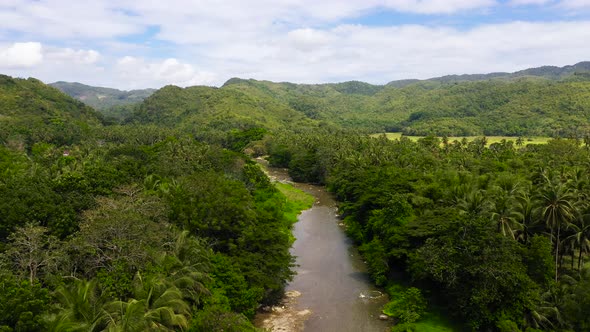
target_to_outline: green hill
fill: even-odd
[[[18,79],[0,75],[0,142],[10,145],[20,149],[31,147],[34,143],[42,141],[60,145],[68,145],[80,140],[88,134],[89,128],[102,124],[102,116],[91,108],[53,88],[44,84],[40,81],[32,78],[26,79]]]
[[[366,83],[354,82],[334,84],[311,85],[235,79],[228,81],[222,89],[231,87],[261,94],[312,119],[328,122],[339,126],[372,132],[401,131],[409,135],[445,135],[466,136],[470,135],[549,136],[580,136],[590,131],[590,74],[585,71],[590,65],[589,61],[572,66],[562,67],[542,67],[505,75],[500,74],[457,76],[420,81],[408,79],[401,84],[391,83],[385,86],[372,86]]]
[[[516,79],[526,77],[536,77],[554,80],[559,80],[564,79],[583,73],[587,74],[590,73],[590,62],[586,61],[587,62],[580,62],[576,64],[562,67],[550,66],[545,66],[527,69],[511,73],[504,72],[500,72],[485,74],[475,74],[449,75],[423,80],[399,80],[393,81],[387,84],[388,86],[401,87],[418,82],[423,81],[447,83],[488,80],[493,79]]]
[[[92,107],[100,112],[110,122],[121,122],[125,119],[130,116],[135,106],[140,103],[156,91],[156,89],[147,89],[124,91],[116,89],[101,87],[90,86],[79,83],[61,82],[62,81],[49,84],[70,96]]]
[[[79,100],[92,107],[99,110],[104,110],[114,106],[118,106],[139,103],[156,91],[156,89],[147,89],[124,91],[110,88],[90,86],[75,82],[73,83],[61,81],[49,84],[72,97]]]
[[[269,129],[276,129],[295,124],[304,126],[312,124],[311,120],[299,112],[293,109],[271,94],[262,85],[252,84],[249,80],[242,83],[230,84],[220,88],[197,86],[182,89],[175,86],[167,86],[157,91],[143,102],[134,112],[130,121],[140,123],[152,123],[167,126],[196,127],[209,127],[223,130],[237,128],[263,127]]]
[[[240,129],[258,127],[272,130],[305,126],[330,125],[373,133],[386,131],[417,135],[477,136],[481,135],[528,136],[581,136],[590,131],[590,62],[581,62],[571,66],[559,67],[547,66],[510,73],[499,73],[468,75],[452,75],[424,80],[404,80],[391,82],[386,85],[376,85],[355,81],[326,84],[296,84],[285,82],[278,83],[248,79],[232,78],[219,88],[198,86],[186,88],[167,86],[151,94],[152,90],[121,91],[113,89],[89,87],[81,84],[60,82],[53,84],[71,95],[90,104],[94,100],[104,107],[111,105],[110,109],[102,108],[102,113],[107,117],[122,121],[187,128],[193,131]]]

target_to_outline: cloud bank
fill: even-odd
[[[68,0],[3,0],[0,4],[0,73],[16,76],[35,76],[45,81],[68,80],[124,88],[159,87],[166,84],[189,85],[219,85],[231,77],[239,77],[311,83],[351,80],[385,83],[394,79],[423,78],[456,73],[481,73],[495,71],[512,71],[540,65],[565,65],[588,59],[590,34],[590,0],[365,0],[254,0],[246,2],[235,0],[171,0],[167,1],[99,0],[88,2],[72,2]],[[531,20],[525,15],[519,20],[509,11],[527,13],[536,10],[555,13],[549,20]]]

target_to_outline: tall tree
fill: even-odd
[[[575,204],[575,198],[571,190],[563,184],[559,182],[555,183],[547,178],[547,183],[538,196],[542,217],[546,224],[550,229],[554,243],[555,253],[555,281],[558,281],[558,265],[560,243],[561,233],[561,229],[569,223],[575,216],[576,211]]]
[[[47,228],[30,224],[26,226],[17,228],[13,234],[8,238],[11,242],[8,252],[8,256],[11,257],[14,264],[20,271],[27,274],[30,283],[33,284],[37,278],[41,270],[56,261],[55,248],[58,241],[56,238],[47,235]]]

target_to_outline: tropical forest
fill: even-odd
[[[127,92],[62,82],[50,85],[33,78],[0,77],[0,331],[280,331],[261,323],[261,316],[280,318],[288,294],[322,292],[312,287],[296,289],[298,275],[303,273],[295,245],[304,235],[297,232],[297,220],[322,207],[311,188],[328,192],[337,209],[333,225],[365,268],[359,277],[381,300],[368,320],[384,323],[376,331],[590,331],[590,79],[588,62],[562,68],[543,68],[505,75],[456,76],[374,85],[356,81],[318,85],[232,79],[220,87],[194,86],[183,88],[171,85],[155,90]],[[316,309],[311,304],[298,321],[302,327],[311,326]],[[310,247],[313,259],[330,258],[328,250]],[[277,181],[268,171],[283,170],[289,181]],[[294,320],[286,331],[299,331]]]

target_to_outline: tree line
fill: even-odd
[[[280,134],[268,146],[271,162],[276,166],[287,167],[295,180],[325,184],[336,197],[349,235],[355,240],[368,265],[372,279],[395,295],[384,311],[398,320],[395,331],[413,331],[425,312],[427,305],[440,308],[465,329],[488,331],[584,331],[590,329],[590,321],[585,313],[590,309],[590,276],[586,265],[590,248],[590,214],[589,146],[578,140],[555,139],[544,145],[517,146],[508,141],[488,145],[485,137],[472,142],[443,140],[430,136],[415,142],[404,138],[392,142],[383,137],[373,138],[332,130]],[[400,283],[410,288],[400,289]]]
[[[251,319],[260,305],[274,302],[281,297],[285,284],[292,276],[293,259],[290,254],[292,215],[304,207],[287,201],[257,165],[242,153],[232,151],[217,144],[204,143],[183,132],[151,126],[127,126],[91,127],[91,134],[73,144],[61,145],[53,141],[34,141],[22,149],[0,144],[0,331],[254,331]],[[244,134],[226,142],[242,150]]]

